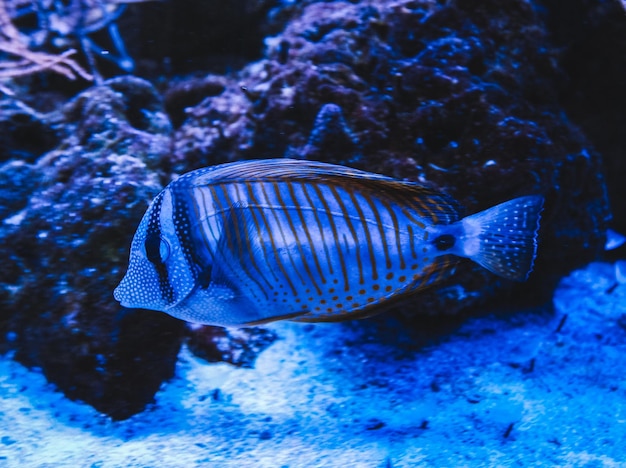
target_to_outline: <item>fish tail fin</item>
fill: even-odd
[[[464,255],[495,274],[508,279],[522,281],[526,279],[532,270],[537,248],[537,235],[544,198],[540,196],[526,196],[511,200],[465,218],[460,221],[464,230],[462,250]]]

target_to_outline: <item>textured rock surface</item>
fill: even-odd
[[[585,72],[577,54],[592,60],[604,44],[598,37],[588,49],[582,41],[566,47],[586,11],[595,12],[590,28],[613,24],[612,37],[623,37],[624,25],[606,16],[614,5],[604,0],[596,6],[578,0],[573,16],[562,15],[560,2],[545,1],[545,9],[523,0],[473,2],[458,0],[449,2],[396,0],[315,2],[260,1],[247,3],[240,22],[258,39],[266,32],[264,57],[234,73],[174,77],[170,85],[160,76],[154,80],[163,97],[147,82],[131,77],[112,79],[104,86],[90,88],[55,112],[45,114],[34,96],[26,99],[39,113],[13,99],[0,102],[0,251],[4,266],[0,271],[0,350],[15,349],[18,361],[37,367],[69,397],[82,399],[115,418],[125,418],[144,408],[164,380],[172,375],[177,353],[186,336],[197,355],[248,366],[273,337],[263,330],[235,335],[214,329],[185,330],[184,324],[165,315],[138,310],[123,311],[110,295],[125,269],[130,240],[148,202],[174,174],[225,161],[284,156],[332,161],[433,185],[457,198],[471,213],[519,195],[541,192],[547,196],[536,272],[529,283],[512,286],[470,263],[461,264],[450,283],[397,307],[420,327],[430,326],[419,315],[453,313],[469,309],[497,294],[512,294],[510,303],[548,291],[562,273],[599,255],[609,214],[599,153],[566,115],[564,105],[589,133],[608,159],[613,207],[622,207],[620,182],[623,110],[617,98],[609,113],[595,104],[595,96],[611,101],[608,83],[623,94],[618,78]],[[194,27],[190,22],[188,35],[175,35],[167,28],[159,28],[164,40],[173,39],[172,49],[163,51],[140,38],[129,46],[141,70],[154,77],[167,61],[179,73],[194,67],[215,70],[220,58],[215,46],[181,52]],[[258,55],[258,41],[227,48],[235,63]],[[226,25],[240,1],[211,11],[213,23]],[[217,44],[234,32],[225,28],[212,29],[210,38]],[[189,17],[181,14],[168,23],[177,27]],[[157,13],[174,6],[153,3]],[[131,21],[140,23],[138,6]]]
[[[182,337],[183,324],[164,315],[133,311],[123,314],[111,297],[111,291],[123,273],[121,269],[127,258],[127,245],[134,232],[136,222],[161,186],[156,169],[162,166],[168,153],[170,124],[152,87],[146,82],[132,78],[118,78],[104,86],[91,88],[54,114],[48,115],[44,123],[60,135],[61,143],[29,168],[31,180],[40,181],[25,195],[24,206],[4,222],[0,231],[3,266],[0,280],[3,285],[3,326],[18,360],[30,366],[41,367],[47,377],[70,397],[83,399],[113,417],[124,418],[142,409],[166,377],[171,377]],[[2,167],[5,171],[26,170],[13,160]]]
[[[185,324],[164,314],[138,310],[122,310],[111,295],[126,266],[130,241],[147,204],[162,187],[169,165],[171,126],[160,99],[151,84],[136,78],[118,78],[82,93],[58,112],[39,117],[22,105],[19,114],[34,116],[28,125],[42,128],[45,134],[58,135],[60,142],[55,149],[29,163],[11,158],[15,153],[7,152],[9,161],[0,166],[0,199],[5,200],[0,211],[4,221],[0,230],[0,249],[4,264],[0,274],[2,315],[0,319],[3,340],[0,349],[15,350],[15,358],[29,366],[41,368],[48,379],[69,397],[83,400],[116,419],[123,419],[141,410],[150,402],[163,381],[171,377],[181,344],[187,334],[194,351],[211,361],[224,360],[240,366],[251,366],[257,354],[276,338],[269,331],[250,329],[247,334],[233,336],[220,330],[185,330]],[[217,332],[219,340],[210,340]]]

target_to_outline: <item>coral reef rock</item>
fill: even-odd
[[[216,353],[211,353],[210,332],[186,331],[185,323],[153,311],[122,309],[112,296],[112,291],[123,275],[128,260],[128,248],[138,222],[151,200],[168,180],[172,128],[161,99],[149,82],[133,77],[114,78],[82,93],[58,111],[41,116],[20,106],[21,114],[34,117],[26,121],[59,139],[58,146],[47,153],[19,160],[9,151],[0,169],[0,197],[2,201],[0,233],[2,254],[5,264],[0,275],[2,350],[14,350],[16,359],[28,366],[41,368],[46,377],[69,397],[85,401],[115,419],[126,418],[140,411],[150,402],[164,380],[172,376],[180,347],[187,334],[193,348],[210,361],[220,360]],[[249,329],[245,337],[215,330],[214,334],[222,333],[219,348],[223,361],[250,367],[258,353],[273,341],[273,334],[264,330]]]
[[[23,82],[20,89],[33,88],[24,100],[40,110],[34,111],[13,96],[0,100],[0,248],[4,266],[0,272],[0,350],[11,351],[20,362],[39,369],[69,397],[83,400],[116,419],[126,418],[146,407],[163,381],[172,376],[179,349],[187,338],[190,348],[201,357],[247,367],[276,336],[263,330],[233,332],[203,327],[192,329],[167,315],[140,310],[123,310],[111,295],[126,266],[130,240],[148,203],[173,176],[196,168],[234,160],[288,156],[332,161],[427,184],[453,195],[471,214],[517,196],[540,193],[547,198],[535,271],[527,283],[511,284],[466,261],[458,266],[457,274],[440,287],[395,307],[416,328],[428,326],[424,316],[463,312],[498,297],[519,305],[522,298],[546,298],[560,276],[600,255],[610,215],[607,193],[620,197],[621,160],[624,87],[616,74],[597,73],[576,59],[597,60],[595,53],[606,46],[597,35],[592,43],[570,42],[580,24],[596,32],[605,23],[623,52],[624,18],[606,14],[618,3],[577,0],[570,15],[561,15],[563,1],[487,0],[480,3],[463,0],[273,1],[238,2],[211,10],[224,2],[184,2],[211,17],[212,24],[225,26],[210,31],[211,47],[186,46],[202,19],[194,20],[183,33],[141,22],[143,10],[149,23],[179,3],[137,5],[125,21],[138,28],[128,42],[139,73],[152,76],[163,98],[149,82],[132,76],[114,78],[82,92],[59,110],[46,113],[36,105],[40,81]],[[228,64],[255,59],[238,70],[217,67],[221,37],[234,38],[229,22],[245,2],[237,36],[253,30],[251,40],[229,45],[225,53],[238,56]],[[615,170],[607,191],[599,148],[608,157],[607,166]],[[593,98],[612,99],[611,88],[618,98],[606,113]],[[170,17],[175,24],[190,17],[181,11]],[[589,140],[569,118],[574,117],[594,140]],[[255,51],[265,34],[263,53]],[[612,69],[621,70],[623,53]],[[580,20],[591,10],[592,23]],[[120,34],[131,34],[121,21]],[[180,73],[165,81],[165,73]],[[170,49],[160,47],[172,39]]]
[[[38,182],[25,193],[15,192],[20,201],[4,218],[0,232],[4,268],[0,274],[3,317],[0,323],[8,342],[2,346],[15,349],[16,359],[27,365],[41,368],[46,376],[71,398],[82,399],[115,418],[125,418],[141,410],[152,398],[164,379],[172,375],[183,334],[183,324],[164,315],[137,311],[122,312],[110,295],[127,260],[129,242],[148,202],[162,187],[156,168],[163,165],[170,145],[170,124],[151,85],[137,78],[119,78],[84,92],[57,112],[47,116],[42,122],[59,134],[61,141],[56,148],[42,156],[30,167],[13,160],[3,164],[0,173],[18,174],[12,180],[17,182],[23,174]]]
[[[190,351],[199,357],[209,362],[226,362],[239,367],[252,368],[257,356],[277,339],[277,335],[270,330],[259,328],[226,329],[221,327],[203,326],[189,327],[187,343]]]

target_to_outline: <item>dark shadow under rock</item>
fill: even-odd
[[[188,333],[187,343],[190,350],[193,354],[210,362],[226,362],[239,367],[252,368],[258,355],[277,339],[277,335],[271,330],[260,328],[227,329],[219,327],[202,326],[189,328]]]
[[[544,7],[549,32],[554,42],[563,49],[560,62],[566,77],[560,90],[560,97],[564,107],[573,120],[578,123],[603,156],[606,172],[608,192],[615,217],[613,224],[622,234],[626,233],[626,196],[624,182],[626,178],[626,140],[623,133],[626,122],[626,88],[623,83],[626,72],[626,5],[618,0],[577,0],[571,1],[549,0],[539,0],[536,2]]]
[[[53,128],[44,121],[45,117],[18,100],[10,98],[0,99],[0,163],[14,159],[29,163],[33,162],[44,153],[52,149],[59,143],[59,139]]]

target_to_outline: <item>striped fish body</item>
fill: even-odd
[[[234,163],[202,169],[181,176],[156,197],[144,217],[132,243],[129,271],[114,293],[123,306],[160,310],[187,321],[222,326],[240,326],[287,318],[303,321],[334,321],[371,315],[384,302],[424,289],[448,276],[459,257],[470,257],[498,274],[515,279],[525,278],[531,268],[542,198],[525,196],[460,221],[458,204],[447,196],[417,184],[339,166],[300,160],[277,159]]]

